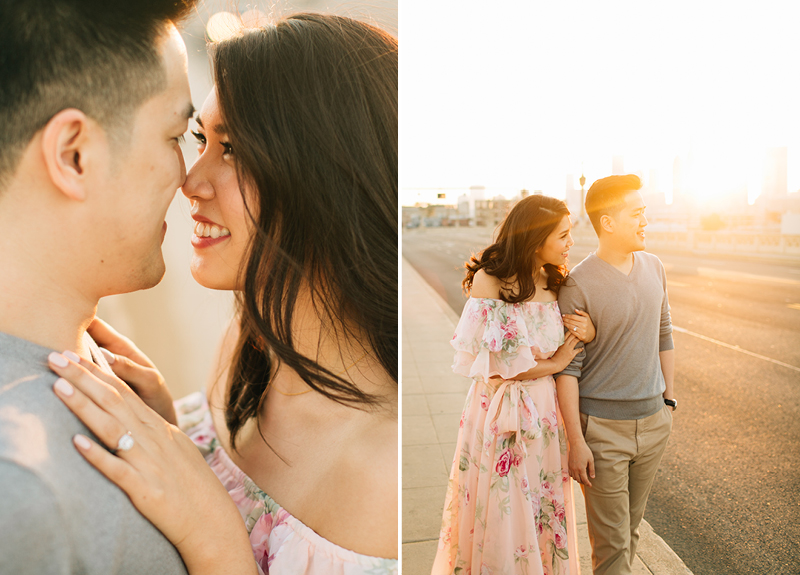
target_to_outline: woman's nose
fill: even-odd
[[[214,193],[214,189],[204,171],[201,159],[198,160],[187,173],[184,184],[181,188],[182,193],[189,199],[200,199],[207,200],[213,197]]]

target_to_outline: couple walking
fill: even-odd
[[[570,477],[580,483],[585,497],[594,575],[631,574],[646,501],[669,436],[676,402],[673,391],[674,352],[664,267],[657,257],[644,252],[645,208],[637,175],[598,179],[586,194],[586,211],[599,238],[599,248],[567,274],[566,263],[571,241],[569,212],[562,201],[536,194],[517,203],[502,224],[495,242],[468,263],[463,286],[470,294],[452,341],[456,350],[454,371],[473,379],[463,412],[447,493],[434,574],[577,574],[579,567]]]

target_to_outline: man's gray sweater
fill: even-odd
[[[664,406],[662,395],[666,387],[660,365],[659,352],[674,349],[665,270],[657,256],[644,252],[634,252],[633,268],[628,276],[592,253],[572,270],[559,292],[558,302],[562,313],[573,313],[576,308],[588,313],[596,329],[596,336],[560,375],[573,375],[579,379],[580,412],[606,419],[641,419],[655,413]]]
[[[57,376],[48,368],[47,357],[51,350],[0,332],[0,574],[77,575],[132,575],[136,574],[185,575],[186,570],[178,552],[162,534],[134,508],[127,496],[83,459],[71,442],[76,432],[93,437],[89,431],[51,391]],[[95,343],[86,335],[95,363],[108,370],[107,364]]]

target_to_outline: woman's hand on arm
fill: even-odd
[[[121,381],[103,372],[86,360],[76,363],[54,352],[50,357],[50,368],[60,376],[54,388],[58,396],[77,417],[110,449],[116,449],[120,438],[129,433],[133,441],[132,448],[112,454],[84,436],[75,436],[74,442],[80,453],[103,474],[127,493],[135,507],[163,533],[178,549],[191,575],[202,575],[214,573],[257,574],[257,569],[248,534],[241,516],[229,495],[190,439],[176,427],[168,423],[149,407]]]
[[[585,312],[575,308],[575,314],[562,314],[563,323],[569,332],[574,334],[581,342],[588,343],[593,341],[596,335],[596,331],[589,315]]]
[[[163,377],[149,358],[129,339],[121,335],[108,324],[96,317],[88,329],[89,334],[102,348],[111,368],[117,376],[128,384],[145,403],[167,421],[173,425],[177,425],[177,418],[173,403],[173,399]]]
[[[558,373],[564,370],[582,349],[574,347],[581,341],[574,335],[570,333],[566,336],[565,341],[551,358],[539,360],[535,367],[510,379],[519,380],[523,380],[534,379]]]

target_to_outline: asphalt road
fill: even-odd
[[[800,266],[705,258],[654,252],[663,260],[667,271],[676,350],[676,395],[679,401],[670,442],[651,493],[645,518],[696,575],[800,574]],[[460,288],[464,260],[487,245],[491,231],[472,228],[434,228],[403,231],[403,255],[460,315],[465,299]],[[577,263],[596,247],[590,244],[573,246],[570,262]]]

